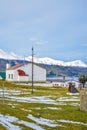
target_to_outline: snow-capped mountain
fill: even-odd
[[[76,60],[71,62],[66,62],[58,60],[55,60],[47,57],[41,58],[35,58],[34,56],[34,61],[35,63],[39,63],[51,65],[55,65],[66,66],[74,66],[83,67],[87,67],[87,64],[86,64],[80,60]],[[32,61],[32,57],[30,56],[25,58],[27,59],[26,60]]]
[[[0,50],[0,58],[5,59],[20,59],[20,57],[14,53],[12,52],[8,53],[4,51],[1,49]]]
[[[36,63],[40,63],[44,64],[53,65],[68,66],[74,66],[83,67],[87,67],[87,64],[86,64],[80,60],[76,60],[71,62],[66,62],[58,60],[55,60],[51,58],[47,57],[42,58],[38,58],[34,57],[34,62]],[[24,60],[21,56],[19,56],[12,52],[8,53],[4,51],[1,49],[0,50],[0,58],[3,59],[17,60]],[[29,61],[32,61],[32,57],[30,55],[29,57],[25,57],[25,60]]]

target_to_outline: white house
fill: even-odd
[[[74,87],[78,88],[80,85],[79,81],[73,80],[68,80],[62,81],[64,80],[60,80],[52,82],[52,85],[55,87],[69,87],[69,84],[70,82],[76,86]]]
[[[29,63],[23,64],[18,64],[14,66],[10,66],[8,63],[6,66],[6,80],[9,81],[32,81],[32,64],[30,61]],[[45,69],[34,63],[33,66],[33,81],[41,81],[45,82],[46,80],[46,69]]]

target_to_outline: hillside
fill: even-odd
[[[86,68],[84,67],[74,67],[66,66],[52,65],[48,65],[40,64],[40,66],[44,67],[47,71],[47,77],[51,77],[60,76],[66,75],[67,76],[78,76],[82,74],[83,74],[87,75],[87,66]]]

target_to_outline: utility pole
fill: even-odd
[[[34,51],[33,53],[34,50],[32,46],[32,95],[33,93],[33,86],[34,88],[33,81],[33,61]]]
[[[3,80],[2,87],[2,97],[3,105],[5,100],[4,93],[4,82]]]

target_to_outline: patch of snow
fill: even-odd
[[[67,103],[60,101],[62,102],[58,102],[58,105],[67,105]]]
[[[19,105],[15,103],[15,104],[8,103],[9,106],[14,106],[12,105],[17,106]]]
[[[13,95],[18,95],[22,92],[21,91],[13,90],[4,90],[4,93],[6,95],[12,94]],[[1,89],[0,88],[0,93],[3,93],[3,90]]]
[[[19,124],[22,124],[26,126],[35,130],[46,130],[40,126],[39,126],[34,123],[32,123],[24,121],[18,121]]]
[[[53,107],[47,107],[48,109],[53,110],[63,110],[61,108]]]
[[[22,108],[21,110],[29,112],[32,112],[32,110],[30,110]]]
[[[7,115],[5,116],[1,114],[0,115],[0,125],[1,123],[3,127],[4,126],[7,130],[22,130],[19,126],[11,124],[15,122],[19,124],[24,124],[26,126],[35,130],[45,130],[40,126],[39,126],[34,123],[27,122],[22,120],[20,121],[19,122],[18,118],[11,116]]]
[[[79,93],[72,93],[68,92],[67,95],[79,95]]]
[[[50,120],[43,118],[40,117],[40,118],[35,117],[30,114],[29,113],[28,118],[34,121],[38,124],[45,125],[51,127],[55,127],[59,125],[57,124],[55,124],[53,120]],[[60,124],[60,126],[61,126],[61,125]]]
[[[62,97],[57,99],[57,101],[61,102],[62,100],[62,102],[65,101],[67,102],[72,101],[79,101],[81,100],[77,97],[74,96],[72,97],[67,98],[69,97]]]
[[[78,66],[81,67],[79,66],[87,67],[87,65],[83,62],[80,60],[76,60],[71,62],[66,62],[66,66]]]
[[[80,106],[80,104],[78,103],[72,103],[69,105],[74,106]]]
[[[6,96],[7,98],[18,101],[19,102],[29,102],[36,103],[49,104],[56,104],[55,100],[53,100],[48,97],[44,96],[40,96],[28,97],[22,97],[10,96]]]
[[[84,125],[87,126],[87,124],[86,124],[82,122],[80,122],[68,120],[66,120],[62,119],[57,121],[64,123],[65,123],[78,124]]]
[[[12,124],[13,122],[17,122],[18,120],[18,119],[12,116],[7,115],[5,116],[1,114],[0,115],[0,124],[1,124],[6,128],[9,130],[20,130],[22,129],[18,126]]]

